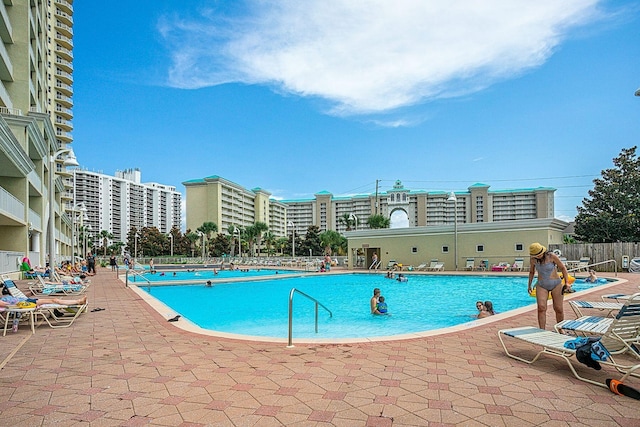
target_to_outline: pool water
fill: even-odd
[[[291,289],[295,288],[316,299],[332,311],[333,317],[320,307],[318,313],[318,334],[314,333],[314,303],[300,294],[294,294],[293,338],[358,338],[395,335],[438,329],[473,321],[477,313],[474,305],[477,300],[491,300],[497,313],[535,304],[535,299],[527,294],[527,276],[467,276],[421,275],[409,276],[408,282],[399,282],[380,275],[347,274],[342,275],[313,275],[305,277],[235,283],[216,283],[212,288],[201,285],[171,285],[142,288],[171,308],[202,328],[236,334],[284,338],[288,337],[288,303]],[[390,316],[377,316],[370,314],[370,299],[374,287],[380,288],[389,308]],[[573,286],[578,291],[601,285],[587,283],[577,279]]]
[[[232,270],[218,270],[216,275],[212,269],[201,269],[193,271],[188,269],[182,270],[156,270],[155,274],[148,271],[142,274],[142,278],[133,275],[129,276],[129,280],[133,282],[142,282],[147,283],[147,281],[156,282],[186,281],[201,282],[208,280],[232,279],[244,277],[251,277],[274,276],[284,274],[300,273],[300,271],[275,269],[249,269],[248,271]]]

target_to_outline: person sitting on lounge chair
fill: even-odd
[[[5,307],[14,306],[18,303],[24,301],[34,303],[39,306],[46,304],[73,305],[83,305],[87,303],[87,297],[86,295],[81,298],[73,300],[68,300],[57,298],[24,298],[16,297],[9,295],[5,295],[0,298],[0,307]]]

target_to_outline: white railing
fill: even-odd
[[[20,220],[24,220],[24,203],[17,198],[6,190],[0,186],[0,211],[4,212],[11,215]]]

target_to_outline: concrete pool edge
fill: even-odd
[[[484,325],[493,323],[519,315],[535,309],[535,301],[532,297],[532,304],[502,313],[449,327],[407,334],[360,338],[334,338],[318,339],[293,337],[294,343],[303,345],[310,344],[350,344],[409,340],[448,334],[471,329]],[[172,325],[187,332],[213,337],[223,338],[244,341],[288,344],[288,338],[256,336],[229,333],[210,330],[202,328],[182,316],[178,322],[172,322]],[[129,288],[133,291],[151,308],[164,318],[169,319],[179,314],[171,308],[140,288],[136,285],[129,284]],[[564,301],[578,299],[592,292],[596,289],[602,290],[628,282],[628,279],[622,279],[615,277],[612,282],[593,288],[565,295]]]

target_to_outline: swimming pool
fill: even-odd
[[[388,336],[432,330],[457,325],[475,320],[475,301],[491,300],[497,313],[535,304],[535,299],[527,295],[527,276],[473,276],[419,275],[409,276],[409,282],[399,282],[380,275],[346,274],[341,275],[313,275],[304,277],[236,283],[218,283],[211,287],[196,285],[142,287],[151,295],[202,328],[234,334],[281,338],[288,337],[288,302],[291,289],[295,288],[315,298],[333,312],[332,318],[323,309],[319,309],[319,327],[316,335],[314,324],[314,303],[298,294],[294,296],[293,334],[294,338],[358,338]],[[374,287],[381,288],[392,316],[375,316],[370,314],[369,304]],[[578,291],[601,285],[577,280],[573,287]]]
[[[216,270],[217,274],[211,269],[176,269],[174,270],[157,270],[153,273],[149,271],[144,272],[141,276],[129,275],[129,281],[134,282],[142,282],[147,283],[147,281],[156,282],[170,282],[175,281],[186,282],[191,281],[195,283],[203,282],[209,280],[220,280],[241,278],[248,277],[257,277],[281,275],[282,274],[304,273],[304,271],[287,270],[279,269],[265,269],[231,270],[227,269],[223,270]]]

